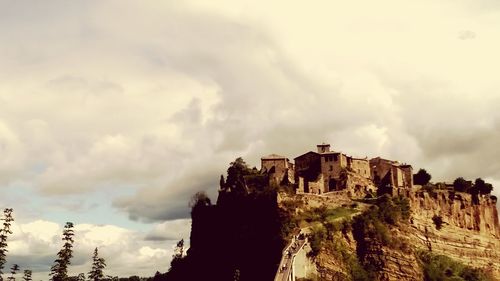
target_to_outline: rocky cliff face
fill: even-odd
[[[379,280],[384,281],[395,280],[406,281],[423,280],[423,274],[416,257],[412,250],[408,249],[409,251],[396,250],[373,243],[369,250],[367,261],[381,269],[379,272]]]
[[[500,238],[500,229],[498,213],[496,206],[496,198],[488,195],[480,197],[478,204],[474,204],[471,195],[466,193],[461,193],[450,191],[436,191],[432,192],[420,191],[410,193],[412,208],[416,217],[421,218],[432,218],[434,215],[441,216],[445,224],[472,231],[477,234],[478,233],[487,237]]]
[[[420,251],[430,251],[434,254],[447,256],[466,265],[487,269],[496,279],[500,281],[500,227],[495,198],[488,196],[480,197],[478,201],[474,203],[470,194],[439,190],[434,192],[420,190],[407,193],[411,208],[410,224],[402,224],[390,228],[390,234],[393,238],[391,243],[398,242],[399,246],[389,245],[383,246],[380,242],[367,237],[363,243],[367,247],[365,255],[361,262],[376,267],[378,280],[397,280],[401,281],[424,280],[424,275],[416,253]],[[338,248],[325,247],[315,259],[318,275],[323,280],[350,280],[349,269],[343,256],[339,255]],[[338,243],[342,243],[352,254],[356,255],[357,243],[350,234],[333,239]],[[306,205],[316,205],[320,198],[316,197],[310,198],[302,197]],[[439,231],[433,221],[434,216],[440,216],[443,223]],[[328,199],[322,196],[323,204],[329,204]],[[344,201],[349,199],[344,195]]]
[[[438,254],[443,254],[470,266],[484,268],[492,272],[499,281],[500,279],[500,229],[495,199],[489,196],[480,198],[479,204],[473,204],[472,199],[469,194],[446,191],[439,191],[431,193],[423,191],[418,191],[410,194],[412,209],[412,225],[402,234],[409,238],[412,243],[419,248],[429,250]],[[432,220],[434,215],[442,217],[443,223],[442,228],[438,230]]]

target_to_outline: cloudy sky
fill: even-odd
[[[498,76],[500,64],[500,5],[493,0],[349,1],[202,1],[39,1],[0,0],[0,207],[14,207],[16,223],[9,245],[9,260],[37,271],[37,279],[44,279],[60,246],[60,234],[65,221],[76,223],[76,253],[71,273],[88,272],[91,251],[97,246],[108,263],[108,274],[126,276],[134,274],[152,276],[156,270],[167,271],[174,244],[181,238],[188,239],[190,227],[188,201],[192,193],[205,190],[215,200],[218,178],[235,157],[242,156],[251,166],[259,166],[260,155],[276,153],[294,157],[323,142],[355,156],[380,156],[412,164],[415,169],[426,168],[436,180],[452,180],[460,175],[469,178],[482,177],[500,187],[500,80]]]

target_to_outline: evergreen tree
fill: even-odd
[[[32,270],[24,270],[24,274],[23,279],[25,281],[32,281]]]
[[[89,279],[89,280],[94,281],[98,281],[103,279],[104,277],[103,270],[106,266],[104,258],[99,258],[98,253],[98,248],[95,248],[93,258],[92,268],[90,272],[88,273]]]
[[[171,263],[171,267],[175,267],[182,259],[184,255],[184,239],[181,239],[177,244],[174,250],[174,253],[172,257]]]
[[[3,226],[0,230],[0,281],[3,280],[2,273],[3,275],[2,269],[3,269],[6,262],[7,244],[7,239],[9,234],[13,234],[10,228],[11,224],[14,220],[12,214],[14,209],[10,208],[6,208],[5,210],[4,208],[4,216],[1,220],[3,221]]]
[[[219,181],[220,186],[220,190],[225,190],[226,188],[225,180],[223,175],[221,175],[220,178],[220,183]]]
[[[64,242],[63,248],[57,254],[58,258],[54,261],[54,265],[51,268],[50,277],[51,275],[50,281],[64,281],[68,279],[67,271],[71,261],[70,261],[73,256],[73,251],[72,249],[74,241],[73,237],[74,235],[73,227],[74,227],[73,223],[67,222],[64,228],[63,233],[63,237],[62,239]]]
[[[15,281],[15,277],[14,277],[15,275],[20,269],[18,264],[13,264],[11,268],[11,276],[7,278],[10,281]]]
[[[81,273],[77,276],[77,280],[80,281],[85,281],[86,280],[85,275],[84,273]]]

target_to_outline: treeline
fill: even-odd
[[[479,201],[479,195],[490,195],[493,189],[493,185],[487,182],[481,178],[478,178],[473,181],[464,179],[463,177],[459,177],[454,180],[453,184],[438,183],[434,184],[430,182],[432,176],[424,169],[420,169],[417,173],[413,175],[414,184],[421,185],[425,190],[432,191],[436,189],[447,189],[452,190],[456,192],[463,192],[471,194],[473,202],[477,204]]]
[[[83,272],[76,276],[68,276],[68,267],[71,263],[71,258],[73,257],[74,229],[73,223],[67,222],[64,227],[62,236],[63,246],[61,250],[57,253],[57,257],[54,262],[53,266],[51,267],[49,276],[51,281],[79,281],[90,280],[94,281],[107,280],[119,280],[119,277],[104,276],[103,270],[106,266],[105,260],[98,255],[98,248],[95,248],[92,258],[92,266],[87,276]],[[0,232],[0,281],[4,281],[3,272],[7,259],[6,259],[8,250],[7,248],[8,244],[7,242],[8,236],[12,234],[11,225],[14,220],[12,208],[5,208],[3,214],[3,218],[0,219],[3,223]],[[17,264],[13,264],[10,269],[10,276],[5,279],[12,281],[16,281],[16,275],[22,268]],[[32,270],[28,269],[24,269],[23,273],[22,280],[27,281],[32,281]]]

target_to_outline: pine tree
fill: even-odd
[[[32,281],[32,270],[24,270],[24,274],[23,279],[25,281]]]
[[[85,275],[84,273],[80,273],[77,277],[77,279],[76,277],[77,281],[84,281],[86,280]]]
[[[0,230],[0,281],[3,280],[2,273],[3,275],[2,269],[4,268],[6,261],[6,253],[8,252],[7,247],[7,239],[9,234],[13,234],[10,228],[11,224],[14,220],[12,214],[14,209],[10,208],[6,208],[5,210],[4,208],[4,218],[0,219],[5,222],[3,222],[3,226]]]
[[[18,264],[13,264],[11,268],[11,276],[7,278],[10,281],[15,281],[15,277],[14,277],[15,275],[20,269]]]
[[[73,256],[73,252],[72,250],[74,239],[73,240],[74,233],[73,229],[74,225],[70,222],[67,222],[64,228],[63,233],[63,237],[62,239],[64,242],[63,248],[58,252],[58,258],[54,261],[54,265],[51,267],[51,271],[49,275],[51,276],[50,281],[65,281],[68,277],[67,273],[68,269],[68,265],[70,265],[70,261]]]
[[[88,273],[89,279],[89,280],[94,281],[99,281],[103,279],[104,277],[103,270],[106,266],[104,258],[99,258],[98,253],[98,248],[95,248],[93,258],[92,268],[90,272]]]

